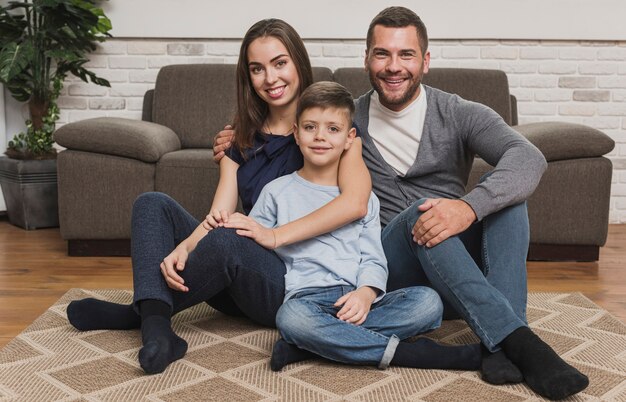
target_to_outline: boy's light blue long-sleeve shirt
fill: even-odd
[[[379,201],[372,192],[369,199],[367,216],[326,234],[276,249],[275,251],[286,265],[285,286],[286,292],[285,301],[302,289],[345,285],[359,287],[368,286],[381,290],[375,302],[381,299],[385,292],[388,274],[387,263],[382,246],[380,234]],[[272,181],[265,186],[249,215],[263,226],[273,228],[301,218],[318,209],[339,195],[339,187],[317,185],[304,179],[295,172]]]

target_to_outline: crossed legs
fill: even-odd
[[[283,339],[278,341],[273,352],[271,366],[276,372],[288,363],[298,361],[298,357],[306,357],[301,350],[308,351],[331,360],[351,364],[375,365],[382,369],[390,365],[421,368],[476,370],[480,363],[480,345],[443,346],[423,337],[412,343],[402,342],[406,338],[435,329],[441,324],[442,304],[436,292],[426,287],[410,287],[387,293],[381,300],[373,304],[366,320],[359,326],[339,320],[336,315],[339,309],[334,304],[339,298],[355,288],[347,286],[334,287],[303,290],[284,303],[279,310],[276,319],[278,327]]]

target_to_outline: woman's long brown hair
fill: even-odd
[[[254,24],[247,32],[242,42],[237,67],[237,109],[233,124],[235,131],[234,145],[241,153],[252,146],[255,132],[261,129],[269,112],[267,103],[259,97],[252,85],[247,54],[250,44],[256,39],[263,37],[273,37],[279,40],[286,48],[296,68],[299,79],[298,96],[313,82],[311,64],[304,43],[293,27],[279,19],[264,19]]]

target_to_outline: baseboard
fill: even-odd
[[[130,239],[94,239],[90,240],[68,240],[68,256],[121,256],[127,257],[131,255]]]
[[[599,258],[599,246],[587,245],[561,245],[547,244],[531,243],[530,246],[527,259],[529,261],[571,261],[588,262],[597,261]]]
[[[559,245],[531,243],[528,254],[527,260],[532,261],[579,261],[583,262],[596,261],[599,259],[599,246]],[[130,256],[130,239],[117,239],[105,240],[100,239],[96,240],[68,240],[68,255],[73,256]]]

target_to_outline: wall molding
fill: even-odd
[[[311,2],[289,2],[282,0],[251,1],[247,0],[212,1],[192,0],[111,0],[101,4],[113,23],[113,35],[120,38],[191,38],[214,39],[242,38],[247,28],[261,18],[275,17],[284,19],[295,27],[304,39],[363,39],[370,21],[383,8],[392,5],[402,5],[413,9],[425,22],[433,39],[495,39],[582,40],[626,40],[626,24],[622,21],[626,11],[626,3],[622,0],[482,0],[478,2],[468,2],[464,0],[441,0],[436,2],[396,1],[383,0],[372,2],[357,0],[319,0]]]

